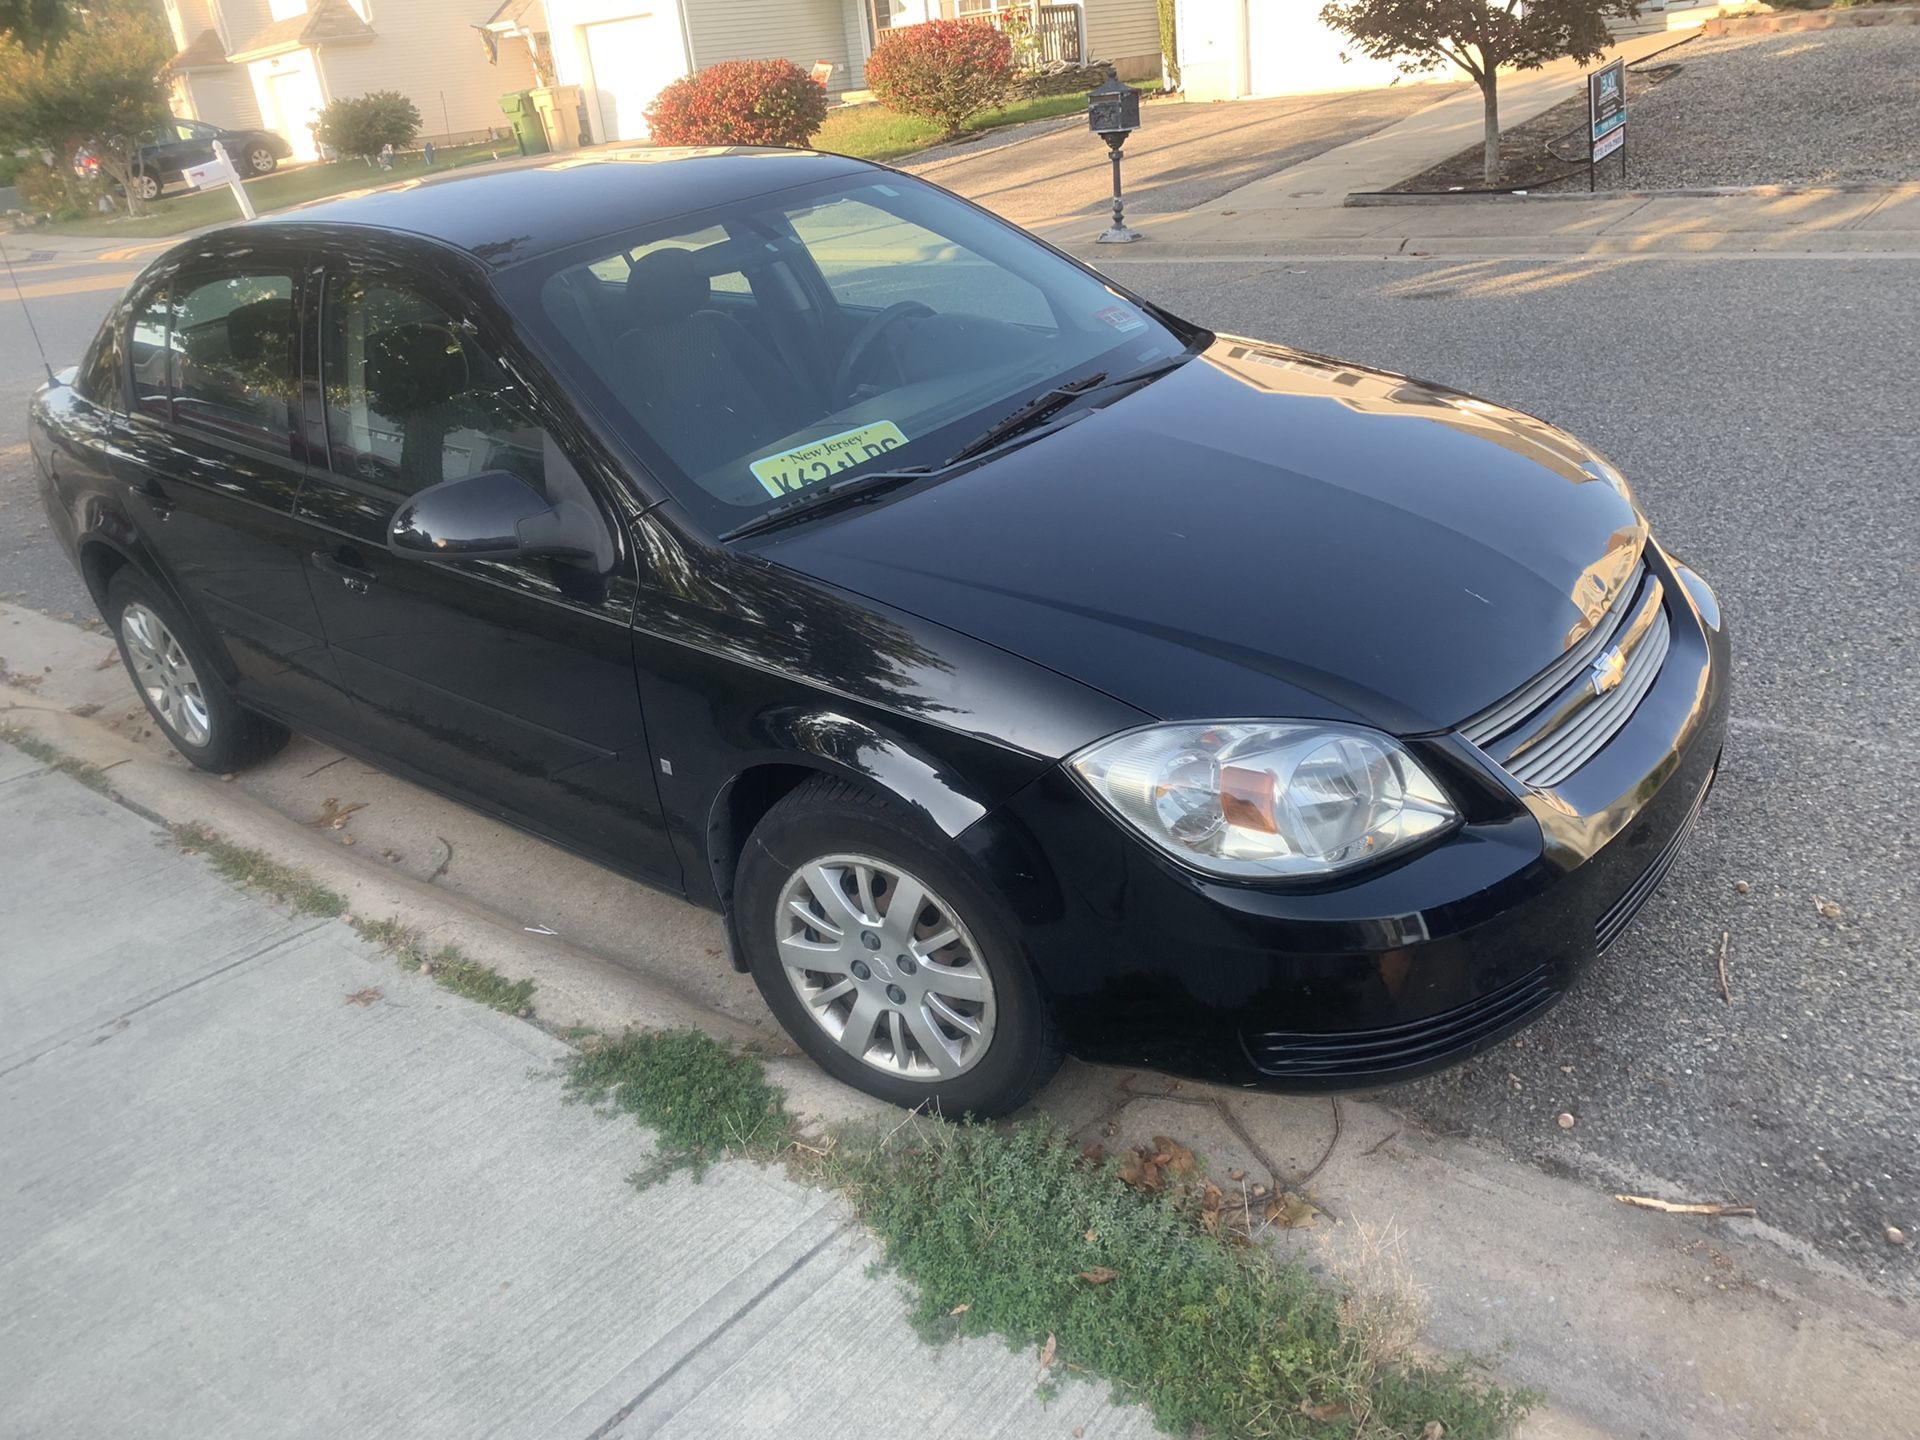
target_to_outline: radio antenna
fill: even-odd
[[[24,316],[50,383],[56,383],[55,373],[48,359],[42,339],[32,316],[9,254],[3,241],[0,241],[0,261],[3,261]]]

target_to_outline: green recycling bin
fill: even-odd
[[[541,119],[534,106],[529,91],[518,91],[500,96],[500,106],[516,136],[522,153],[527,155],[544,154],[550,149]]]

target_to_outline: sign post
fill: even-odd
[[[1600,160],[1618,151],[1621,157],[1621,178],[1626,179],[1626,104],[1624,59],[1617,59],[1588,76],[1590,136],[1589,181],[1590,194],[1595,188],[1595,167]]]
[[[243,217],[249,221],[255,218],[254,207],[222,142],[217,140],[213,142],[214,159],[207,164],[185,168],[182,177],[197,189],[225,183],[233,192]]]

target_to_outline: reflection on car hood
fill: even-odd
[[[1404,734],[1450,727],[1521,685],[1584,633],[1632,572],[1646,532],[1630,503],[1582,464],[1589,452],[1543,422],[1449,390],[1264,344],[1222,337],[1193,363],[1080,421],[977,469],[862,510],[769,536],[764,558],[918,614],[1066,674],[1163,718],[1294,716],[1357,720]]]

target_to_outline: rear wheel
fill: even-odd
[[[1023,950],[1016,922],[955,854],[897,802],[824,777],[802,785],[773,808],[751,836],[738,873],[736,919],[749,964],[763,996],[789,1033],[830,1075],[890,1102],[948,1114],[1002,1115],[1019,1107],[1053,1074],[1060,1057],[1049,1015]]]
[[[248,151],[247,162],[253,172],[258,175],[271,174],[277,167],[277,158],[271,150],[263,145],[256,145]]]
[[[128,672],[151,716],[180,753],[199,768],[225,773],[253,764],[280,749],[289,738],[285,728],[241,708],[172,606],[131,570],[123,568],[114,574],[107,587],[105,610]]]

